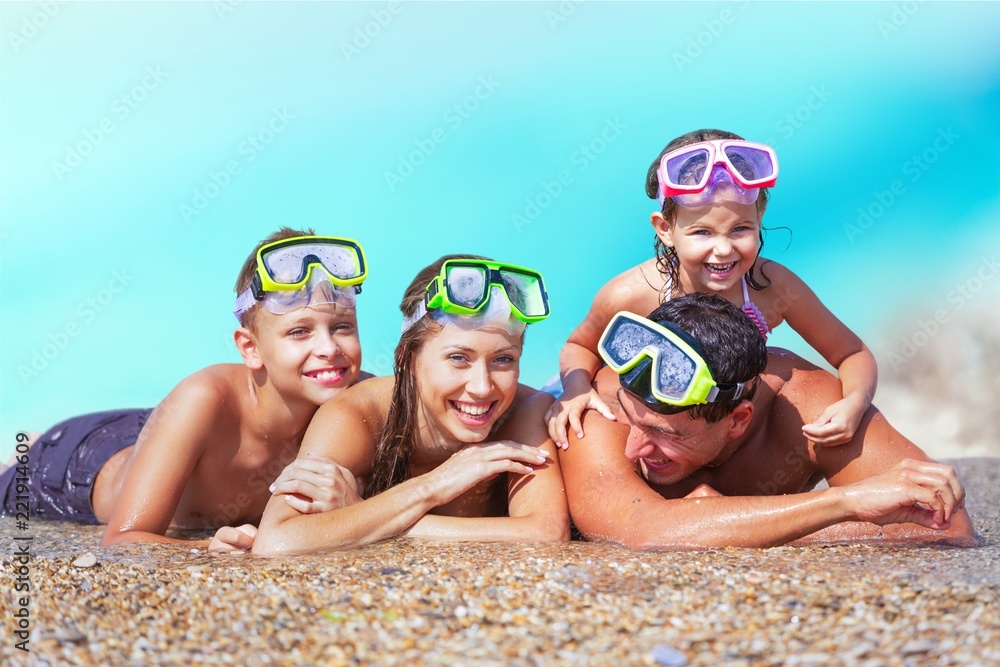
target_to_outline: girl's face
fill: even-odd
[[[753,266],[759,250],[760,223],[755,204],[741,204],[730,201],[722,201],[697,209],[678,207],[674,223],[668,223],[660,216],[658,222],[654,219],[657,232],[668,246],[673,246],[678,260],[678,273],[683,293],[698,292],[717,293],[735,302],[742,298],[740,280]]]
[[[486,328],[468,331],[452,326],[443,326],[440,332],[425,343],[416,357],[414,369],[419,390],[418,413],[419,426],[424,442],[440,445],[481,442],[488,437],[495,423],[511,404],[517,391],[522,338],[499,328]]]

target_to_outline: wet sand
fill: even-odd
[[[1000,665],[1000,458],[954,460],[968,491],[968,508],[984,546],[976,549],[850,546],[712,550],[674,553],[644,553],[588,543],[549,545],[431,544],[399,539],[350,552],[275,560],[239,555],[218,555],[172,546],[99,547],[101,528],[33,521],[28,532],[16,531],[11,518],[0,519],[0,537],[4,544],[1,582],[4,604],[0,665],[320,664],[424,665],[853,665]],[[15,538],[32,535],[30,654],[15,649],[16,565],[12,560]],[[97,565],[77,568],[72,561],[91,552]]]

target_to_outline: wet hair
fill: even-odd
[[[316,235],[315,231],[311,229],[301,230],[283,226],[276,232],[259,242],[247,258],[239,274],[235,287],[237,297],[250,287],[257,268],[256,254],[264,245],[287,238]],[[240,317],[240,325],[255,332],[256,317],[260,309],[260,303],[255,303]]]
[[[442,330],[442,326],[428,312],[402,333],[394,354],[394,369],[395,379],[387,419],[380,432],[372,466],[372,476],[365,491],[365,497],[372,497],[406,480],[409,472],[409,463],[413,448],[413,437],[418,431],[419,383],[414,371],[416,358],[426,342]],[[419,271],[404,293],[400,308],[404,318],[410,318],[424,300],[427,286],[440,272],[443,264],[450,259],[463,259],[490,260],[481,256],[465,254],[444,256]]]
[[[701,346],[704,358],[716,382],[720,384],[741,382],[748,383],[747,392],[738,400],[731,399],[698,405],[686,412],[694,419],[703,419],[709,423],[715,423],[731,413],[741,402],[753,398],[759,380],[758,376],[764,371],[767,361],[767,350],[764,340],[755,325],[745,313],[725,299],[715,294],[693,293],[670,299],[651,313],[647,318],[658,323],[669,322],[690,334]]]
[[[670,141],[651,164],[646,174],[645,191],[649,198],[657,200],[660,190],[658,171],[662,157],[673,150],[698,142],[716,140],[744,140],[740,135],[717,129],[699,129],[680,136]],[[654,241],[654,253],[657,260],[657,268],[667,279],[664,286],[671,292],[663,294],[662,298],[679,295],[678,262],[673,248],[665,245],[657,235]],[[761,279],[754,275],[755,263],[747,274],[747,282],[754,290],[761,290],[770,285],[770,281],[760,268]],[[665,220],[672,224],[676,221],[678,205],[672,198],[666,197],[662,206],[661,212]],[[756,203],[757,216],[762,220],[769,198],[768,188],[760,188]],[[761,224],[758,251],[758,258],[764,246],[763,226]]]

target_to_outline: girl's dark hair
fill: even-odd
[[[716,129],[700,129],[680,136],[669,142],[652,163],[647,171],[645,190],[648,197],[654,200],[658,198],[660,184],[657,174],[662,156],[678,148],[697,142],[728,139],[735,140],[744,140],[740,135]],[[661,302],[668,298],[680,295],[679,288],[677,259],[672,248],[665,245],[657,235],[654,241],[654,254],[656,258],[658,270],[666,277]],[[759,291],[770,285],[770,281],[764,273],[762,268],[755,263],[747,275],[747,281],[751,288]],[[676,219],[678,204],[668,196],[664,201],[661,212],[665,220],[672,224]],[[756,204],[758,216],[762,219],[768,202],[769,194],[767,188],[760,188]],[[758,252],[759,257],[764,245],[764,227],[761,223]],[[760,279],[755,274],[755,268],[760,272]]]
[[[380,432],[372,467],[372,476],[366,488],[365,497],[372,497],[406,480],[409,469],[409,462],[413,447],[413,437],[418,431],[418,397],[419,387],[414,371],[415,359],[425,343],[441,330],[441,325],[427,314],[423,316],[402,333],[394,355],[394,370],[395,380],[387,419]],[[475,255],[445,255],[420,271],[406,289],[400,307],[404,317],[411,317],[424,300],[427,285],[439,274],[445,261],[452,259],[488,259]]]

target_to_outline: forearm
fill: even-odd
[[[873,355],[867,347],[862,344],[862,349],[844,359],[838,367],[838,375],[842,386],[843,398],[857,401],[862,411],[871,404],[877,387],[877,365]]]
[[[398,536],[408,529],[437,504],[432,487],[421,476],[398,485],[375,497],[328,512],[313,514],[300,514],[288,506],[280,495],[273,497],[266,510],[253,546],[254,554],[269,556],[309,553],[357,547]]]
[[[707,497],[631,502],[632,507],[624,513],[605,511],[604,531],[593,527],[580,527],[588,538],[610,540],[631,548],[647,549],[664,548],[704,548],[729,546],[755,548],[781,545],[832,525],[852,518],[841,493],[834,488],[822,491],[784,496],[762,497]],[[654,505],[645,509],[643,504]]]
[[[600,358],[591,350],[571,340],[565,344],[560,355],[560,374],[565,390],[570,384],[577,390],[589,391],[591,381],[602,366]]]
[[[460,517],[433,515],[425,515],[406,533],[406,537],[444,541],[533,542],[546,542],[565,541],[569,539],[569,526],[568,517],[544,514],[533,516],[509,517]]]
[[[868,543],[877,543],[889,545],[933,545],[964,547],[974,547],[979,545],[967,513],[963,510],[955,513],[950,526],[947,530],[936,530],[912,523],[892,524],[881,526],[873,523],[854,521],[839,523],[805,536],[793,542],[792,546]]]
[[[134,530],[124,531],[111,531],[109,528],[106,532],[102,541],[102,546],[131,544],[152,543],[179,544],[194,548],[207,548],[210,543],[210,539],[196,540],[187,540],[167,537],[158,533]]]

